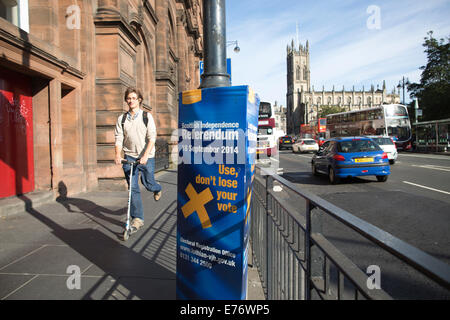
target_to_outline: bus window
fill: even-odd
[[[405,108],[400,106],[393,105],[386,108],[386,116],[388,117],[403,116],[407,116],[407,113]]]
[[[379,127],[381,128],[376,128],[376,135],[384,135],[385,133],[385,128],[383,127]]]
[[[355,113],[352,113],[348,115],[349,119],[350,122],[354,122],[355,120]]]
[[[344,114],[343,117],[343,122],[348,122],[349,121],[348,114]]]
[[[363,121],[368,119],[367,111],[363,111],[365,112],[361,112],[360,117],[360,121]]]
[[[383,119],[383,112],[382,114],[383,110],[381,109],[377,109],[375,112],[376,119]]]

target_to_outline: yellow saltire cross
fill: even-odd
[[[181,208],[183,214],[186,219],[195,211],[196,211],[200,221],[203,229],[207,228],[212,227],[209,217],[204,205],[214,199],[209,187],[206,189],[199,193],[198,194],[190,182],[185,191],[188,196],[190,200]]]

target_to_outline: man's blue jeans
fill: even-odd
[[[133,175],[131,183],[131,190],[130,213],[131,218],[139,218],[144,220],[143,204],[139,184],[139,173],[141,176],[141,181],[143,185],[148,191],[156,193],[162,190],[161,185],[156,182],[154,178],[155,158],[149,158],[146,165],[138,164],[133,167]],[[129,188],[130,188],[130,180],[131,164],[123,164],[123,168],[126,180]],[[132,162],[137,160],[136,158],[126,155],[125,154],[125,159]]]

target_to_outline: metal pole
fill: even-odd
[[[403,105],[405,105],[405,79],[403,76]]]
[[[203,16],[204,38],[204,74],[203,72],[200,88],[221,87],[230,86],[230,77],[227,73],[226,54],[226,25],[225,4],[225,0],[203,0]]]

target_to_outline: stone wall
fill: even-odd
[[[127,109],[122,97],[128,86],[138,86],[144,93],[144,109],[152,113],[157,126],[159,138],[169,141],[173,130],[177,128],[178,93],[183,90],[196,89],[199,85],[199,71],[198,64],[202,56],[202,0],[29,0],[29,33],[23,30],[4,19],[0,19],[0,70],[10,70],[30,77],[33,108],[35,191],[52,190],[58,196],[58,191],[67,190],[68,195],[94,189],[102,182],[123,181],[123,173],[120,166],[114,165],[114,127],[118,116]]]

